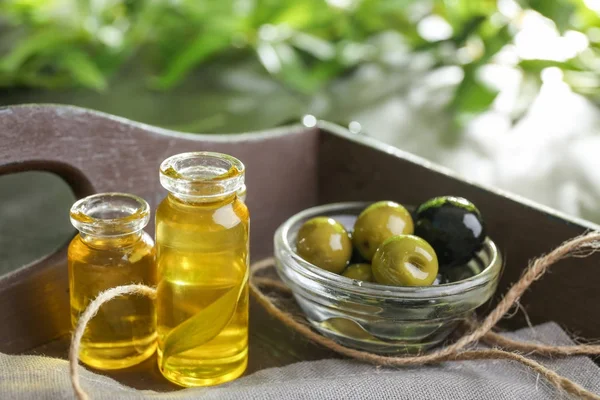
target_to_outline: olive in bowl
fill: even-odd
[[[352,243],[349,235],[342,224],[331,218],[325,217],[315,217],[305,222],[301,227],[298,232],[296,243],[297,253],[305,260],[321,268],[334,273],[341,273],[349,263],[352,253]]]
[[[397,203],[389,201],[380,201],[369,206],[362,211],[355,222],[352,238],[353,243],[363,257],[367,260],[371,260],[379,246],[387,239],[395,235],[412,234],[414,229],[412,217],[408,211],[401,205]]]
[[[371,282],[373,281],[372,270],[371,265],[367,263],[357,263],[355,264],[350,264],[345,270],[342,274],[342,276],[360,281]]]
[[[429,243],[435,251],[442,271],[467,263],[482,246],[486,237],[485,226],[481,214],[474,204],[464,198],[451,196],[432,198],[420,205],[416,210],[415,227],[415,234]]]
[[[434,283],[438,274],[438,262],[436,254],[433,248],[423,239],[413,235],[398,235],[387,239],[377,250],[373,259],[372,265],[373,275],[377,283],[396,286],[428,286]]]

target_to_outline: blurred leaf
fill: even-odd
[[[517,124],[526,114],[531,104],[538,95],[542,83],[541,78],[539,73],[530,73],[526,72],[523,76],[519,89],[515,103],[510,113],[511,120],[513,124]]]
[[[297,1],[282,2],[288,5],[288,7],[282,9],[280,13],[272,18],[269,22],[274,25],[284,24],[293,29],[304,29],[308,26],[314,24],[316,19],[323,16],[328,16],[332,11],[327,9],[327,3],[323,0],[316,1],[302,0],[295,0]]]
[[[7,71],[17,71],[23,63],[27,61],[28,58],[38,54],[51,54],[53,50],[63,48],[69,44],[69,40],[59,32],[46,31],[42,31],[34,35],[30,36],[13,48],[11,52],[3,57],[0,62],[0,69]]]
[[[600,73],[596,73],[576,71],[566,71],[564,75],[564,81],[569,84],[572,88],[581,94],[588,95],[592,96],[600,91]]]
[[[97,68],[95,64],[91,62],[88,55],[83,52],[76,50],[71,50],[64,55],[60,60],[60,65],[64,66],[75,79],[83,86],[98,90],[102,90],[107,87],[107,83],[102,72]]]
[[[409,41],[422,41],[416,29],[416,23],[410,21],[408,14],[409,7],[415,3],[422,2],[422,0],[364,0],[358,2],[358,6],[353,16],[360,29],[367,35],[383,31],[393,30],[402,33]]]
[[[297,48],[302,50],[320,60],[330,60],[334,58],[336,54],[336,49],[333,44],[316,36],[299,32],[295,32],[289,41]]]
[[[198,34],[195,38],[181,53],[176,56],[174,60],[167,65],[165,72],[154,81],[156,87],[163,89],[169,88],[180,82],[189,71],[199,63],[227,48],[231,42],[231,38],[226,36],[212,36],[203,32]]]
[[[563,70],[580,70],[574,62],[570,61],[563,62],[561,61],[548,60],[534,59],[529,60],[521,60],[518,65],[524,70],[528,72],[538,73],[539,74],[543,69],[551,67],[555,67],[559,68]]]
[[[417,46],[415,50],[419,51],[423,51],[430,50],[444,43],[451,43],[458,48],[463,46],[468,38],[475,34],[482,24],[486,21],[486,16],[478,15],[473,17],[462,26],[460,30],[453,36],[451,38],[438,41],[428,42],[430,41],[425,42],[421,45]]]
[[[253,26],[258,27],[266,23],[270,23],[272,21],[286,9],[288,2],[277,0],[256,0],[255,3],[254,11],[252,15]]]
[[[481,24],[486,20],[486,16],[482,15],[476,15],[466,22],[465,22],[460,30],[451,40],[458,46],[463,45],[466,40],[474,33],[478,30]]]
[[[483,39],[484,45],[485,47],[484,54],[480,60],[478,60],[478,64],[483,64],[488,62],[495,55],[506,45],[512,42],[512,36],[510,33],[509,27],[510,26],[506,25],[501,27],[496,31],[491,34],[487,37]]]
[[[443,0],[435,2],[435,9],[438,14],[445,18],[455,31],[459,31],[467,21],[471,21],[475,17],[483,16],[488,17],[492,14],[497,11],[497,4],[496,0]]]
[[[316,68],[311,70],[303,61],[298,52],[295,48],[286,43],[278,43],[260,42],[257,48],[257,52],[262,63],[267,71],[290,87],[301,93],[309,94],[314,92],[325,84],[330,78],[334,76],[340,71],[340,67],[334,63],[329,63],[319,64]]]
[[[579,3],[576,10],[572,17],[574,27],[580,30],[585,30],[592,27],[600,27],[600,13],[597,12],[588,7],[584,0],[575,0]]]
[[[487,110],[493,102],[498,94],[498,91],[491,88],[484,84],[478,79],[477,75],[479,67],[488,63],[494,55],[498,53],[511,39],[509,32],[508,26],[503,26],[483,40],[484,46],[484,51],[483,55],[472,63],[465,65],[463,69],[464,75],[463,79],[457,88],[450,104],[450,108],[455,115],[455,120],[459,127],[475,115]]]
[[[558,30],[563,33],[570,28],[570,19],[576,8],[572,0],[527,0],[526,4],[532,9],[538,12],[544,16],[552,20],[556,25]]]
[[[498,92],[480,82],[476,75],[477,70],[473,67],[465,68],[465,74],[463,79],[457,88],[450,106],[452,110],[458,114],[460,118],[468,117],[487,110],[497,96]]]
[[[498,92],[480,82],[475,75],[475,67],[471,66],[465,70],[465,76],[457,88],[449,105],[449,109],[453,116],[453,123],[440,139],[442,143],[448,146],[453,146],[459,143],[460,136],[464,127],[475,115],[488,110],[490,106],[498,95]]]

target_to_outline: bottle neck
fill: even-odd
[[[200,196],[191,197],[189,196],[179,196],[175,193],[169,191],[168,197],[169,201],[175,204],[185,206],[207,207],[209,208],[216,207],[220,207],[227,204],[233,203],[238,197],[236,193],[233,193],[226,196],[214,198],[215,197],[208,198],[204,198]]]
[[[97,235],[80,232],[80,237],[83,242],[89,246],[100,249],[115,249],[129,247],[133,246],[142,239],[143,230],[138,231],[116,236]]]

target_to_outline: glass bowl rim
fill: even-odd
[[[491,253],[491,258],[487,266],[478,274],[466,279],[455,282],[423,287],[411,287],[393,286],[361,281],[358,285],[355,280],[324,270],[302,259],[295,251],[287,239],[290,229],[301,220],[327,213],[355,208],[364,208],[374,202],[364,201],[339,202],[320,205],[308,208],[288,218],[277,230],[275,234],[275,239],[291,257],[294,263],[285,264],[285,267],[277,266],[281,269],[290,268],[296,272],[332,290],[350,292],[361,295],[380,298],[403,299],[430,299],[463,294],[478,287],[482,286],[498,278],[502,267],[502,258],[495,243],[487,236],[484,246],[488,247]]]

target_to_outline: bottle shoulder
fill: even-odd
[[[68,260],[98,265],[121,265],[134,264],[140,261],[149,260],[153,260],[155,256],[155,250],[153,238],[144,230],[136,241],[124,243],[118,239],[113,238],[108,242],[103,238],[83,240],[80,234],[76,235],[71,241],[68,248]]]
[[[247,225],[249,221],[249,212],[245,203],[237,197],[232,200],[233,201],[216,203],[195,203],[191,204],[177,201],[167,197],[158,205],[156,213],[156,224],[167,223],[203,226],[208,227],[213,226],[222,226],[226,228],[234,226],[240,223]]]
[[[76,234],[72,239],[69,244],[68,249],[68,256],[71,257],[71,255],[75,252],[81,251],[81,249],[85,249],[87,246],[82,242],[80,234]]]

